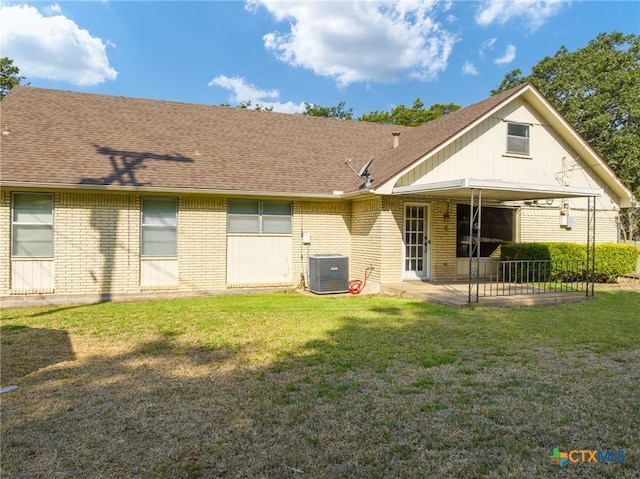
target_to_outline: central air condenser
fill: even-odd
[[[318,254],[309,256],[309,290],[317,294],[341,293],[345,293],[349,291],[349,257],[337,254]]]

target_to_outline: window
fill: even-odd
[[[498,248],[502,242],[513,241],[513,210],[509,208],[485,207],[481,207],[481,224],[480,257],[490,257]],[[469,257],[470,212],[470,206],[465,204],[457,204],[457,257]]]
[[[176,256],[177,252],[177,202],[175,198],[146,197],[142,198],[141,233],[141,247],[143,256]]]
[[[53,196],[49,194],[14,193],[13,197],[12,236],[12,255],[18,257],[53,257]]]
[[[280,234],[290,234],[292,231],[292,203],[288,201],[236,199],[231,199],[228,203],[228,232],[233,233]]]
[[[529,156],[529,144],[530,126],[525,124],[513,123],[507,123],[507,153],[510,153]]]

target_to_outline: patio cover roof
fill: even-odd
[[[544,184],[535,184],[497,180],[465,178],[425,184],[417,184],[393,188],[393,195],[415,195],[445,198],[461,198],[468,197],[472,189],[482,190],[483,199],[502,201],[516,201],[561,198],[599,197],[604,194],[602,188],[575,187]]]

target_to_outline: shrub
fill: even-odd
[[[588,272],[586,270],[587,248],[585,244],[554,242],[542,243],[518,243],[508,242],[501,245],[501,261],[549,261],[536,271],[536,279],[542,281],[547,280],[569,282],[586,280]],[[626,275],[634,271],[639,252],[635,246],[627,244],[597,244],[595,250],[595,273],[594,282],[614,282],[618,277]],[[510,279],[517,281],[525,281],[530,280],[529,271],[518,264],[512,264],[508,273]]]
[[[630,244],[597,244],[595,258],[595,282],[615,282],[618,277],[632,273],[635,269],[639,252],[635,246]]]
[[[587,256],[586,245],[574,243],[552,242],[554,243],[547,243],[552,261],[552,266],[551,279],[554,281],[567,282],[584,281],[587,279],[586,270],[586,262]]]

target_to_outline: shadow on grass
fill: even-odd
[[[20,313],[20,308],[16,308],[12,309],[10,314],[3,312],[2,319],[5,321],[7,321],[19,318],[32,318],[43,317],[53,315],[62,312],[90,306],[90,304],[79,304],[75,305],[71,305],[63,306],[47,309],[30,314],[25,316]],[[93,304],[99,304],[98,302]]]
[[[341,326],[314,338],[275,361],[256,365],[249,360],[255,346],[217,348],[183,342],[179,335],[167,332],[125,350],[97,351],[80,360],[25,377],[18,391],[3,399],[2,443],[3,477],[138,477],[142,478],[293,477],[317,478],[458,477],[549,477],[559,472],[547,459],[554,447],[587,447],[595,437],[604,448],[628,448],[627,463],[612,465],[606,471],[586,465],[563,471],[563,477],[583,477],[588,466],[589,477],[636,477],[639,456],[631,449],[640,442],[640,403],[635,390],[640,378],[637,350],[616,355],[626,361],[613,361],[586,351],[527,351],[505,356],[500,337],[476,347],[476,336],[469,334],[466,312],[406,303],[397,310],[376,307],[342,317]],[[628,421],[615,420],[625,413]]]
[[[66,331],[54,329],[32,328],[16,325],[7,325],[0,327],[1,360],[0,377],[0,384],[6,385],[19,378],[54,364],[66,361],[73,361],[75,358],[69,336]]]

